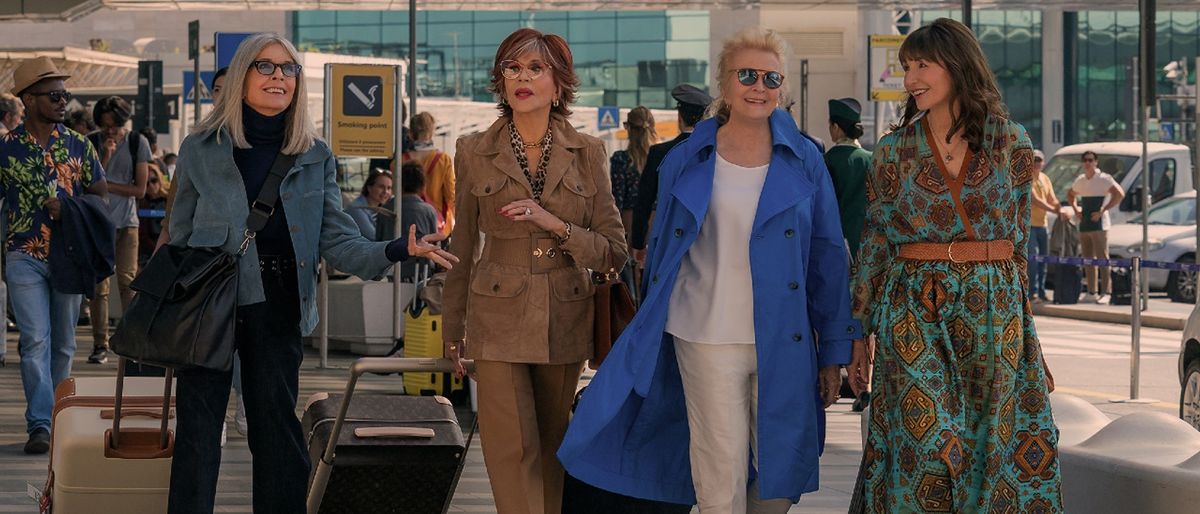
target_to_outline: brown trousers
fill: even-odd
[[[1082,256],[1086,258],[1109,259],[1106,230],[1097,231],[1079,232],[1079,239],[1081,244]],[[1084,266],[1089,293],[1110,295],[1111,291],[1109,266]],[[1099,290],[1097,287],[1099,281]]]
[[[90,316],[95,347],[108,347],[109,296],[113,280],[116,279],[123,311],[128,308],[134,294],[129,286],[138,272],[138,227],[117,229],[115,243],[115,275],[109,277],[97,284],[94,297],[90,302]]]
[[[564,471],[555,454],[565,435],[571,406],[582,369],[583,362],[561,365],[544,365],[475,360],[475,378],[478,383],[479,426],[482,449],[498,514],[559,514],[561,510]]]

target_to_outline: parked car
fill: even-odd
[[[1200,307],[1193,310],[1186,324],[1182,339],[1179,358],[1179,375],[1181,384],[1180,405],[1180,418],[1200,431]]]
[[[1147,252],[1148,260],[1179,263],[1194,263],[1196,254],[1196,191],[1176,195],[1152,206],[1149,213]],[[1152,269],[1146,271],[1151,291],[1166,291],[1173,302],[1196,303],[1196,273]],[[1127,258],[1141,255],[1143,239],[1141,216],[1135,216],[1126,223],[1114,223],[1108,233],[1109,254],[1113,258]]]

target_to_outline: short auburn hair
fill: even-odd
[[[513,60],[532,51],[540,54],[545,64],[550,66],[552,76],[559,91],[558,105],[551,110],[567,117],[572,113],[567,106],[574,102],[580,81],[573,67],[573,56],[568,44],[562,37],[554,34],[546,34],[531,28],[521,28],[511,34],[501,42],[496,52],[491,75],[489,89],[499,97],[498,107],[503,116],[512,116],[512,110],[505,100],[504,81],[500,64],[506,60]]]

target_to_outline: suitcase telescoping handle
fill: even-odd
[[[358,379],[365,373],[387,374],[409,372],[453,372],[453,363],[450,359],[415,358],[365,357],[355,361],[350,368],[350,378],[346,386],[330,436],[320,459],[316,464],[316,469],[309,489],[307,501],[307,513],[317,514],[331,473],[335,450]],[[468,360],[463,362],[468,371],[473,371],[474,362]]]
[[[111,434],[111,449],[116,450],[120,449],[120,424],[122,416],[123,391],[127,360],[123,357],[119,359],[118,365],[113,414],[113,426]],[[169,427],[171,392],[173,376],[173,368],[166,369],[162,408],[159,446],[160,450],[167,450],[169,443]]]

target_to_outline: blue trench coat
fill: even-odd
[[[770,119],[774,149],[757,209],[749,248],[754,299],[754,320],[730,319],[729,323],[754,323],[759,375],[758,429],[760,448],[758,476],[762,497],[798,500],[801,494],[818,489],[818,457],[823,449],[825,416],[818,390],[817,367],[850,362],[852,340],[861,337],[861,326],[850,314],[848,262],[835,194],[821,154],[783,110],[775,110]],[[672,338],[665,330],[670,295],[683,257],[697,237],[710,202],[715,169],[716,119],[699,123],[692,136],[675,147],[660,166],[658,207],[644,275],[649,284],[644,302],[587,389],[557,456],[572,476],[597,487],[635,497],[685,504],[696,504],[688,452],[689,437],[684,396]]]

